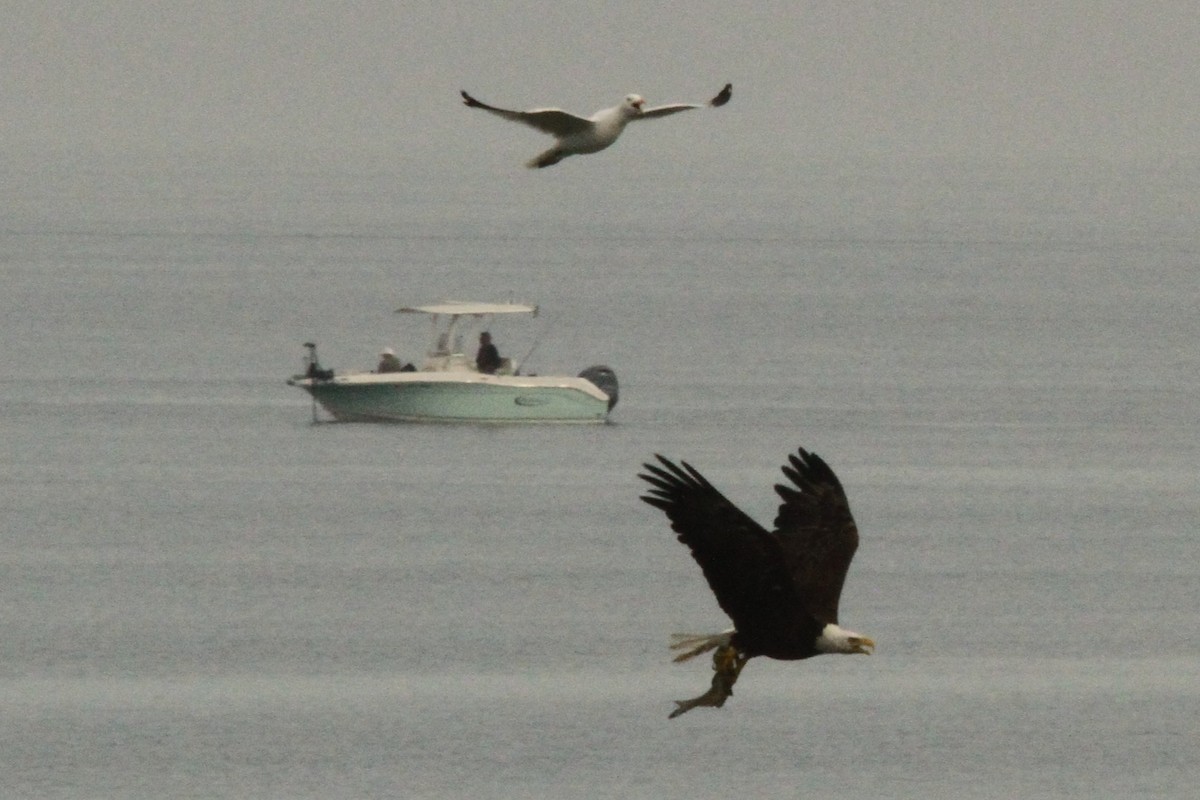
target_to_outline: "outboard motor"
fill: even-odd
[[[593,365],[580,372],[578,377],[585,379],[592,383],[609,397],[608,408],[610,412],[618,402],[618,381],[614,371],[610,367],[603,365]]]

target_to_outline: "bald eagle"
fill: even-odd
[[[729,615],[735,627],[716,635],[676,635],[671,649],[684,650],[674,661],[681,662],[714,649],[712,687],[700,697],[678,702],[671,719],[699,706],[722,707],[747,660],[756,656],[795,661],[826,653],[869,654],[876,644],[869,638],[837,625],[839,599],[846,574],[858,544],[858,532],[842,485],[830,467],[818,456],[801,448],[781,469],[792,485],[776,484],[775,490],[782,500],[771,532],[766,530],[729,501],[686,461],[676,464],[656,453],[661,466],[646,463],[640,477],[653,487],[640,499],[665,511],[679,540],[690,548],[722,609]]]

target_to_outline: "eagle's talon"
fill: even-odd
[[[740,654],[736,648],[730,645],[726,645],[717,649],[713,657],[713,669],[717,672],[731,677],[730,686],[735,681],[747,659]]]

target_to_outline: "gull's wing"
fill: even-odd
[[[807,610],[818,620],[836,623],[839,600],[845,577],[859,542],[859,536],[843,487],[833,471],[820,457],[801,448],[781,470],[793,485],[778,484],[774,487],[782,500],[775,521],[775,535],[783,550],[785,560],[797,593]]]
[[[593,123],[589,120],[558,109],[536,109],[528,111],[518,111],[502,109],[485,104],[474,98],[465,91],[460,92],[467,107],[479,108],[490,112],[505,119],[525,124],[546,133],[560,138],[580,133],[593,128]]]
[[[727,83],[720,92],[706,104],[673,104],[655,107],[647,109],[632,119],[644,119],[657,118],[692,109],[711,107],[719,107],[725,105],[731,97],[732,85]]]

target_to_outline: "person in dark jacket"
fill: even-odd
[[[501,365],[501,358],[496,347],[492,342],[490,332],[481,332],[479,339],[480,345],[477,352],[476,363],[479,373],[494,374]]]

